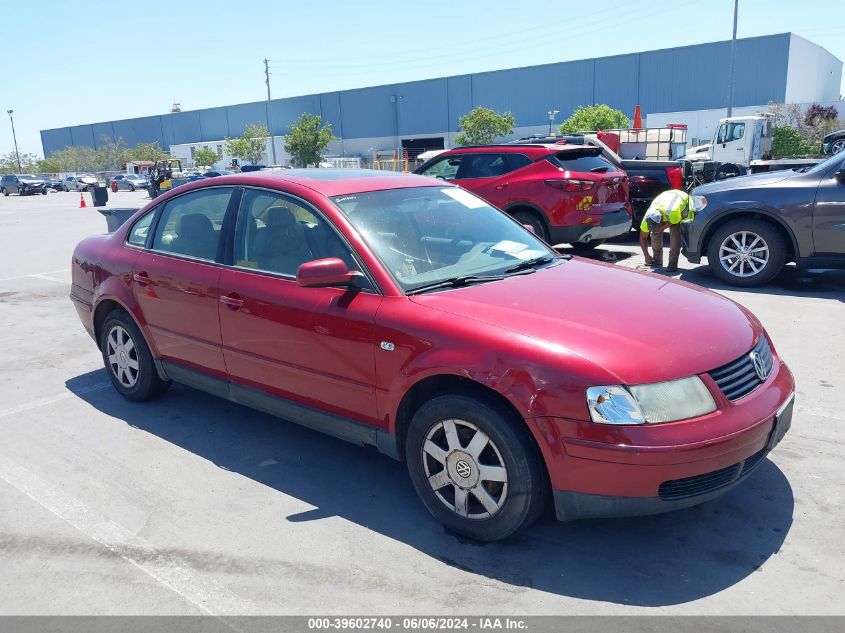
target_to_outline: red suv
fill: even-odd
[[[474,193],[512,216],[550,244],[568,243],[577,249],[588,249],[607,239],[629,232],[631,225],[631,210],[627,175],[602,157],[600,148],[574,145],[518,145],[509,144],[456,148],[440,154],[417,169],[415,173],[452,182]]]
[[[726,298],[682,282],[561,255],[508,216],[464,189],[419,176],[347,170],[311,169],[221,176],[181,186],[154,200],[112,234],[85,238],[73,253],[71,298],[83,323],[100,348],[108,376],[118,392],[133,402],[161,396],[173,380],[405,460],[417,493],[434,516],[455,531],[483,540],[501,539],[532,522],[552,496],[559,519],[655,513],[690,506],[720,495],[751,474],[790,426],[794,383],[757,318]],[[659,322],[681,324],[682,336],[668,336]]]

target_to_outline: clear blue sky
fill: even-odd
[[[686,45],[730,38],[733,0],[619,0],[608,2],[511,0],[339,1],[284,2],[267,0],[115,3],[90,0],[83,2],[51,0],[18,5],[13,25],[4,21],[3,38],[7,61],[0,96],[2,111],[13,109],[20,151],[41,154],[39,129],[164,113],[175,99],[186,110],[266,99],[262,59],[271,59],[273,98],[287,96]],[[842,0],[740,0],[739,38],[792,31],[826,48],[841,60],[845,60],[845,23]],[[8,117],[0,125],[0,154],[14,149]],[[154,57],[165,60],[154,73],[147,60]],[[95,89],[94,75],[104,86]]]

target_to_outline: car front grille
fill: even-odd
[[[772,352],[765,336],[761,336],[758,342],[750,352],[729,363],[708,373],[729,400],[736,400],[749,394],[763,382],[756,370],[753,357],[757,356],[763,367],[766,378],[771,373],[774,363]]]
[[[768,449],[764,448],[741,462],[715,471],[695,476],[663,482],[659,487],[658,494],[659,498],[667,501],[684,499],[710,493],[732,484],[751,473],[762,461]]]

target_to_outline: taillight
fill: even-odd
[[[672,189],[680,190],[683,189],[683,172],[681,167],[677,166],[665,168],[668,180]]]
[[[593,187],[595,181],[572,179],[546,179],[545,182],[549,186],[569,192],[587,191]]]

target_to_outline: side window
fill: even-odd
[[[463,155],[456,155],[454,156],[446,157],[436,162],[423,171],[422,175],[448,180],[452,180],[456,178]]]
[[[211,261],[216,258],[223,222],[232,190],[231,188],[210,188],[189,193],[168,201],[161,215],[153,242],[153,249],[164,252],[188,256]]]
[[[733,141],[742,139],[744,135],[745,123],[731,123],[729,130],[728,141]]]
[[[716,143],[723,143],[727,142],[727,124],[722,124],[719,128],[717,135]]]
[[[458,175],[458,179],[477,178],[487,178],[500,176],[510,171],[507,160],[508,156],[504,154],[477,154],[467,156],[461,165]]]
[[[145,214],[134,223],[127,236],[127,243],[136,246],[143,247],[146,243],[147,238],[149,233],[149,229],[155,214],[155,208]]]
[[[352,270],[358,269],[348,247],[325,220],[303,203],[294,198],[278,193],[260,190],[246,189],[241,204],[235,246],[235,266],[295,277],[299,265],[308,261],[331,257],[341,258]]]

